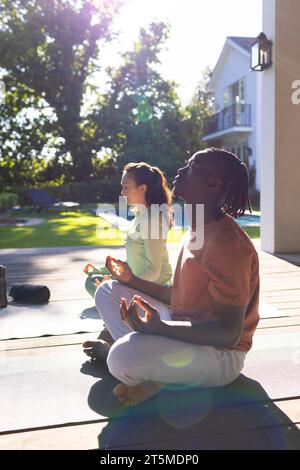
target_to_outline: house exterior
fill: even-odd
[[[215,102],[215,114],[207,119],[204,126],[204,135],[202,139],[207,145],[226,149],[234,153],[246,163],[250,173],[250,184],[252,189],[260,190],[260,155],[257,129],[258,109],[257,103],[259,74],[251,72],[250,67],[251,44],[256,39],[251,37],[227,37],[223,49],[210,79],[209,87],[214,94]]]

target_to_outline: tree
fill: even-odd
[[[208,67],[202,72],[202,77],[197,86],[193,96],[185,111],[188,117],[187,122],[187,131],[190,136],[191,148],[191,154],[207,146],[200,140],[204,134],[204,124],[206,119],[214,113],[214,96],[209,87],[209,83],[211,75],[211,71]]]
[[[39,181],[40,171],[46,167],[41,154],[51,131],[51,124],[39,108],[38,100],[32,95],[26,86],[19,85],[12,80],[6,79],[8,87],[5,98],[5,102],[0,107],[1,116],[0,121],[0,190],[7,189],[14,186],[19,186],[30,184],[34,178]]]
[[[109,149],[117,167],[121,169],[128,161],[146,161],[151,164],[160,166],[170,177],[174,176],[178,167],[184,162],[188,147],[187,136],[184,126],[184,115],[176,91],[174,83],[163,79],[159,72],[159,54],[168,35],[168,27],[163,23],[151,23],[147,29],[141,29],[139,38],[132,51],[124,53],[121,67],[109,71],[111,87],[107,95],[99,97],[99,102],[93,113],[89,116],[90,126],[94,126],[96,140],[101,143],[101,147]]]
[[[162,23],[153,23],[146,29],[142,29],[133,50],[123,54],[122,63],[118,68],[108,70],[108,91],[104,92],[91,85],[90,79],[96,71],[101,70],[101,46],[112,40],[112,20],[123,0],[0,0],[0,79],[2,67],[7,91],[6,103],[0,107],[0,181],[7,186],[40,183],[49,180],[60,182],[90,180],[102,174],[120,170],[126,162],[144,160],[161,167],[171,179],[194,149],[199,149],[203,120],[207,113],[208,97],[207,90],[198,86],[197,95],[187,108],[183,109],[177,96],[174,82],[163,79],[159,71],[159,54],[168,35],[168,27]],[[84,102],[87,92],[91,93],[96,102],[88,109]]]
[[[14,153],[20,164],[29,157],[30,152],[25,150],[22,115],[28,125],[27,133],[36,157],[48,140],[47,129],[52,131],[51,139],[60,137],[60,157],[65,162],[72,161],[69,165],[70,177],[75,180],[89,180],[93,174],[92,153],[89,139],[86,139],[83,127],[82,105],[86,86],[86,80],[99,66],[97,59],[101,44],[111,39],[111,27],[113,18],[120,6],[120,0],[104,0],[96,2],[85,0],[1,0],[0,21],[0,65],[5,71],[4,81],[8,90],[16,94],[10,98],[20,101],[17,109],[8,105],[6,109],[1,108],[1,121],[9,123],[8,127],[18,127],[19,140],[15,149],[11,148],[10,152],[0,155],[1,160],[6,160],[6,168],[10,165],[9,161],[10,153]],[[40,116],[44,115],[40,124],[24,111],[33,107],[40,111]],[[2,134],[0,139],[8,145],[7,136]],[[14,89],[9,88],[14,83]],[[21,89],[26,92],[20,94]],[[21,147],[23,152],[19,153]]]

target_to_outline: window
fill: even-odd
[[[241,79],[239,82],[239,95],[240,111],[243,112],[245,111],[245,79]]]
[[[230,106],[231,102],[230,89],[228,88],[226,88],[223,93],[223,108],[228,108],[226,107]]]
[[[245,78],[243,78],[236,82],[235,82],[228,87],[224,89],[223,94],[223,102],[224,108],[230,106],[230,105],[239,104],[243,107],[242,112],[244,111],[244,106],[246,102],[245,99],[245,93],[246,83]]]

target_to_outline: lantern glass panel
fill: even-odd
[[[257,42],[252,46],[251,59],[251,66],[252,68],[256,68],[259,66],[260,62],[260,50],[259,43]]]

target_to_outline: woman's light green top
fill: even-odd
[[[126,245],[127,258],[127,262],[135,275],[143,279],[162,284],[168,283],[172,277],[172,270],[169,259],[166,243],[166,236],[154,236],[160,234],[163,229],[166,233],[166,221],[163,216],[158,218],[158,228],[153,232],[151,228],[151,237],[149,233],[151,225],[151,210],[146,208],[145,210],[135,211],[135,218],[131,221],[127,235]]]

